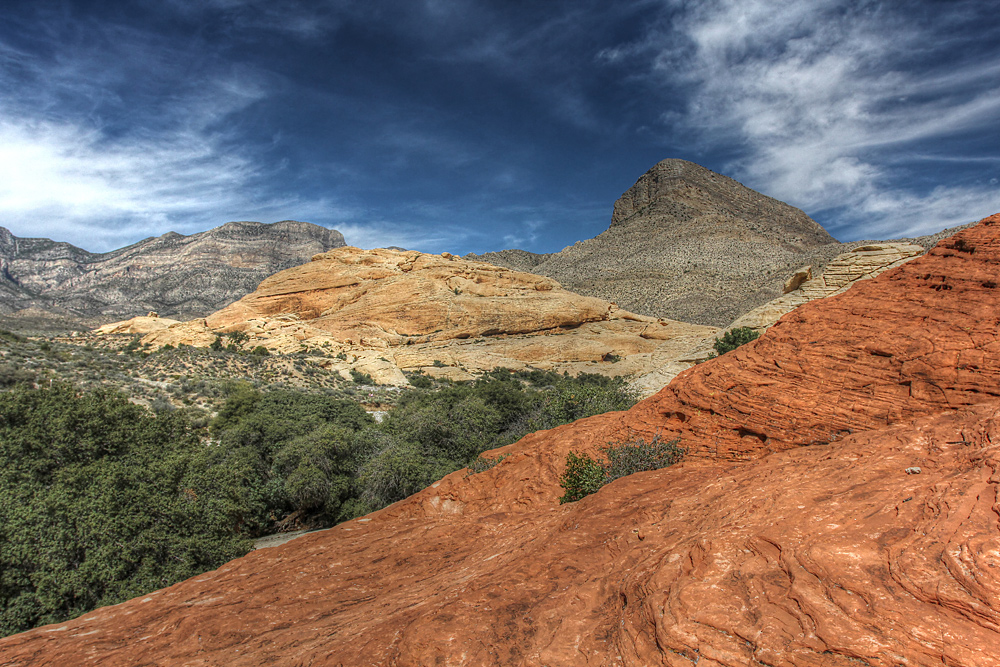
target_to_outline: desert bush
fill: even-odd
[[[649,442],[642,438],[623,443],[610,444],[603,449],[607,462],[604,467],[605,473],[605,483],[639,472],[650,471],[670,466],[680,460],[685,450],[679,447],[679,439],[664,441],[657,435]]]
[[[758,338],[760,334],[756,331],[749,327],[739,327],[725,332],[721,339],[716,337],[714,347],[718,355],[723,355],[741,346]]]
[[[566,469],[560,480],[560,484],[566,492],[560,499],[560,504],[576,501],[599,490],[605,482],[605,471],[603,466],[586,454],[579,455],[571,451],[567,456]]]
[[[664,441],[657,434],[650,442],[640,437],[628,442],[609,443],[600,450],[605,461],[598,461],[585,454],[579,455],[571,451],[567,456],[566,469],[559,481],[566,493],[560,498],[560,504],[576,501],[599,490],[602,486],[622,477],[641,472],[656,470],[672,465],[681,459],[685,450],[679,446],[679,439]]]
[[[434,384],[433,380],[429,377],[421,372],[414,372],[406,374],[407,379],[414,388],[424,389],[431,388]]]
[[[374,385],[376,383],[370,374],[361,372],[351,367],[350,374],[354,383],[359,384]]]
[[[27,341],[27,339],[20,335],[5,329],[0,329],[0,339],[13,343],[23,343]]]
[[[228,387],[228,396],[211,425],[211,433],[220,443],[212,465],[226,465],[229,460],[245,472],[239,493],[245,506],[241,530],[255,537],[272,531],[277,523],[291,514],[300,514],[303,523],[310,525],[330,525],[340,519],[341,505],[356,494],[354,480],[357,464],[352,449],[352,440],[355,433],[375,423],[357,402],[324,395],[287,390],[279,390],[263,393],[246,384],[235,384]]]
[[[7,388],[22,384],[32,384],[36,378],[35,374],[25,369],[15,365],[9,364],[0,364],[0,388]]]

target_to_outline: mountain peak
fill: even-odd
[[[734,180],[684,159],[666,159],[653,166],[615,202],[610,226],[604,233],[549,255],[529,255],[509,250],[477,257],[484,260],[553,277],[570,290],[611,301],[632,312],[705,325],[724,326],[743,313],[779,296],[789,275],[806,263],[818,268],[841,252],[843,247],[803,211],[748,188]]]
[[[799,209],[750,189],[733,179],[691,162],[679,159],[667,159],[658,163],[639,178],[635,185],[625,192],[614,205],[611,227],[623,226],[638,218],[656,224],[682,228],[687,234],[696,228],[683,224],[699,216],[711,215],[732,218],[731,223],[750,232],[764,233],[774,239],[804,249],[838,242],[826,230]]]

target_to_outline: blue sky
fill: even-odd
[[[305,220],[340,229],[350,243],[366,247],[396,245],[432,252],[478,252],[514,247],[545,253],[596,235],[609,226],[613,202],[649,167],[668,156],[692,160],[805,210],[841,240],[924,234],[1000,212],[1000,9],[993,1],[847,2],[836,0],[545,0],[332,0],[312,2],[249,0],[62,2],[5,0],[0,29],[0,223],[20,236],[45,236],[100,252],[171,230],[190,234],[233,220]]]

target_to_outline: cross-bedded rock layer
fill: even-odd
[[[755,343],[681,374],[669,387],[628,412],[608,414],[530,436],[504,450],[510,456],[491,470],[468,477],[456,472],[408,500],[359,520],[248,556],[149,596],[0,641],[0,663],[15,665],[629,665],[1000,666],[1000,391],[1000,292],[1000,214],[942,243],[929,254],[841,294],[794,310]],[[559,507],[557,481],[568,451],[592,451],[610,439],[657,432],[678,436],[696,456],[666,470],[627,476],[578,503]]]

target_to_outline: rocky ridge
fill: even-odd
[[[929,253],[836,296],[807,303],[785,316],[759,340],[681,374],[666,389],[627,412],[606,414],[532,436],[496,452],[509,455],[500,465],[470,477],[455,472],[421,493],[377,513],[246,557],[162,591],[64,623],[0,640],[0,661],[12,665],[82,664],[555,665],[916,665],[992,666],[1000,664],[1000,536],[996,529],[1000,494],[1000,367],[1000,219],[999,214],[941,243]],[[654,435],[679,437],[692,456],[674,468],[624,477],[576,504],[558,506],[558,481],[568,451],[593,452],[607,441]]]
[[[263,281],[256,291],[208,317],[162,327],[156,320],[135,320],[108,326],[103,332],[149,332],[142,341],[154,348],[169,345],[209,346],[218,336],[238,331],[248,336],[247,347],[262,346],[274,352],[312,351],[327,356],[323,363],[348,377],[351,369],[371,375],[379,383],[407,385],[403,371],[419,370],[434,376],[468,380],[476,372],[501,367],[520,369],[528,366],[577,373],[584,371],[615,375],[641,374],[650,370],[654,357],[686,349],[716,329],[636,315],[601,300],[568,292],[552,279],[461,259],[449,254],[431,255],[410,251],[345,247],[316,255],[310,262],[278,273]]]
[[[811,265],[817,273],[837,255],[874,242],[839,243],[801,210],[756,192],[727,177],[686,161],[668,158],[653,167],[615,203],[610,228],[595,238],[584,240],[553,254],[535,254],[520,250],[505,250],[466,257],[554,278],[571,291],[608,300],[637,313],[724,328],[741,315],[780,296],[786,280],[802,265]],[[916,243],[926,249],[957,230],[950,230],[944,235],[898,241]]]
[[[182,320],[206,315],[252,291],[261,280],[278,271],[307,261],[314,254],[345,245],[340,232],[304,222],[286,221],[269,224],[254,222],[232,222],[188,237],[173,232],[106,253],[91,253],[66,243],[37,238],[19,238],[0,227],[0,313],[9,315],[21,312],[26,316],[75,319],[93,325],[155,311]]]

